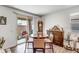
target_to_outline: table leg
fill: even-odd
[[[33,53],[37,52],[36,51],[35,47],[34,49],[33,47]]]
[[[43,50],[43,53],[45,53],[45,47]]]

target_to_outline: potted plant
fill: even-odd
[[[3,36],[1,39],[0,37],[0,48],[2,48],[5,41]]]

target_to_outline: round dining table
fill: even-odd
[[[40,36],[35,35],[30,37],[33,38],[33,40],[28,40],[27,44],[28,43],[28,47],[29,45],[31,43],[32,43],[32,47],[34,43],[34,39],[40,39],[44,39],[44,46],[46,46],[46,44],[50,44],[48,45],[52,44],[52,41],[48,38],[49,37],[45,35],[41,36]],[[48,48],[43,48],[46,49],[50,49],[50,47]],[[29,48],[29,46],[28,49],[33,49],[33,47],[32,48]],[[52,49],[53,51],[53,48]]]

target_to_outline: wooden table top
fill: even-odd
[[[52,42],[50,39],[32,39],[32,40],[28,40],[28,42],[27,43],[32,43],[32,45],[34,45],[33,48],[45,48],[45,45],[48,43],[48,44],[51,44]],[[35,40],[39,40],[35,43]],[[35,44],[34,43],[35,43]]]
[[[35,35],[30,36],[34,39],[39,39],[37,38],[42,39],[48,38],[48,36],[46,35],[41,36]]]
[[[52,41],[48,39],[44,39],[44,42],[47,43],[51,43]],[[28,40],[28,43],[33,43],[35,41],[33,40]],[[37,38],[37,40],[38,40],[38,39]],[[42,40],[43,40],[43,39],[42,38]]]

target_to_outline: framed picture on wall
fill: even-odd
[[[6,17],[2,16],[0,16],[0,25],[6,25]]]

